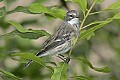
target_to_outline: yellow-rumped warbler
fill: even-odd
[[[50,55],[55,55],[62,56],[61,54],[65,53],[66,52],[71,49],[74,44],[75,44],[74,41],[75,40],[76,40],[79,35],[79,26],[80,28],[79,19],[79,13],[75,10],[70,10],[72,11],[68,11],[66,14],[65,18],[63,22],[58,28],[54,34],[43,43],[43,50],[35,55],[39,57]],[[25,66],[26,67],[34,61],[30,60]]]

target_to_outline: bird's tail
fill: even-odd
[[[34,60],[31,60],[25,64],[24,69],[28,67],[33,61]],[[36,56],[42,57],[42,55],[44,52],[44,50],[42,50],[42,51],[36,54]]]

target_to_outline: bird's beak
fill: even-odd
[[[81,17],[77,17],[75,18],[79,18]]]

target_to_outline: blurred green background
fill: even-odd
[[[81,57],[85,58],[91,62],[94,66],[98,67],[102,67],[106,65],[112,69],[112,73],[103,73],[95,71],[90,68],[81,62],[81,61],[74,59],[71,60],[69,68],[69,76],[76,75],[85,75],[89,76],[93,78],[93,80],[120,80],[120,29],[120,20],[115,20],[110,23],[106,25],[102,28],[96,31],[93,37],[92,36],[90,40],[81,40],[72,51],[72,57],[76,58]],[[28,61],[26,60],[20,60],[19,62],[19,58],[16,60],[10,55],[17,52],[35,52],[33,53],[40,51],[42,44],[48,37],[44,37],[37,39],[28,39],[22,38],[18,36],[12,36],[8,37],[0,38],[0,68],[8,71],[21,78],[24,78],[24,80],[51,80],[49,79],[51,75],[49,71],[40,65],[36,63],[31,64],[27,69],[23,70],[24,63]],[[5,15],[4,18],[0,19],[0,35],[3,35],[10,32],[14,30],[14,26],[13,28],[7,21],[9,21],[13,20],[18,22],[27,29],[31,28],[32,29],[39,30],[43,29],[52,34],[57,26],[62,22],[62,20],[57,18],[52,18],[51,16],[47,16],[44,14],[28,14],[20,12],[16,12],[8,15]],[[0,2],[0,7],[6,6],[6,7],[8,11],[12,10],[18,6],[27,6],[33,3],[39,3],[45,6],[56,6],[63,9],[67,11],[75,9],[75,10],[79,11],[81,19],[82,21],[83,15],[78,6],[78,5],[72,2],[66,2],[63,0],[6,0],[2,2]],[[107,11],[100,14],[96,14],[89,17],[88,18],[85,24],[98,20],[104,20],[114,15],[119,10],[113,11]],[[111,4],[115,2],[120,0],[105,0],[103,3],[95,5],[91,12],[93,12],[105,9],[107,7]],[[53,57],[49,56],[44,58],[45,61],[54,61],[57,63],[61,61],[61,60],[56,57]],[[0,80],[11,80],[10,78],[0,73]],[[91,0],[88,0],[88,8],[90,4],[91,6]],[[71,80],[75,80],[73,79],[68,79]]]

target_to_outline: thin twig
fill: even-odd
[[[105,10],[101,11],[95,12],[88,14],[91,15],[92,15],[100,13],[104,11]]]
[[[89,16],[90,12],[95,4],[96,2],[95,0],[86,14],[82,22],[81,21],[80,30],[81,30],[85,21],[87,20],[85,19]]]

